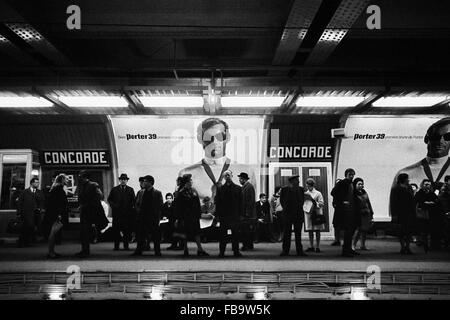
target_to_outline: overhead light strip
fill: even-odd
[[[140,100],[144,107],[161,108],[203,108],[204,100],[202,96],[138,96],[139,100]]]
[[[429,107],[440,103],[450,98],[450,96],[425,95],[424,95],[419,96],[393,96],[383,97],[379,99],[372,104],[373,107]]]
[[[118,96],[57,96],[58,100],[70,107],[81,108],[87,108],[91,107],[94,108],[98,107],[107,108],[124,108],[128,107],[128,101],[124,97]]]
[[[221,98],[221,103],[223,108],[276,108],[280,107],[283,102],[285,98],[284,96],[269,96],[265,97],[255,96],[244,96],[246,97],[238,96],[226,96]]]
[[[353,107],[359,104],[367,98],[363,96],[300,96],[296,101],[296,105],[299,107],[327,107],[331,108],[336,107]]]
[[[41,97],[29,96],[23,96],[25,97],[17,96],[0,96],[0,108],[44,108],[53,107],[53,103]]]

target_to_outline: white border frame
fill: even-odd
[[[273,194],[275,186],[274,177],[275,169],[282,167],[299,168],[300,181],[303,180],[301,168],[305,166],[325,167],[327,171],[327,184],[328,190],[330,193],[333,187],[332,166],[332,162],[269,162],[269,187],[268,194]],[[332,224],[334,213],[334,209],[332,206],[332,198],[330,194],[325,194],[324,198],[326,197],[328,201],[329,223],[329,232],[321,232],[321,239],[326,240],[330,240],[334,239],[334,229]],[[304,228],[303,226],[302,239],[309,239],[308,233],[304,232]]]

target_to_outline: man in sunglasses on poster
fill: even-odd
[[[206,197],[209,197],[213,203],[217,190],[217,188],[224,184],[224,172],[230,169],[235,172],[247,172],[249,175],[249,179],[252,185],[256,185],[256,179],[253,169],[248,165],[237,163],[226,156],[226,148],[231,138],[229,127],[226,122],[219,118],[212,117],[204,120],[200,123],[197,129],[197,140],[202,146],[204,150],[204,158],[199,162],[181,170],[179,176],[186,174],[192,174],[193,186],[197,192],[201,201]],[[236,179],[233,183],[240,184]]]
[[[411,183],[416,183],[418,186],[423,179],[429,179],[432,183],[435,192],[439,192],[443,185],[443,179],[445,176],[450,174],[450,160],[448,156],[450,148],[450,117],[446,117],[434,123],[429,127],[424,138],[424,141],[427,146],[427,154],[425,158],[399,171],[394,178],[394,186],[397,177],[400,173],[404,173],[408,174]]]

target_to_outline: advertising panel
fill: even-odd
[[[337,178],[343,179],[345,168],[354,168],[356,173],[355,177],[360,177],[364,179],[365,188],[369,195],[373,208],[375,221],[390,221],[389,208],[389,194],[398,174],[403,172],[409,174],[410,182],[420,187],[422,180],[426,178],[430,179],[437,190],[441,187],[445,176],[450,174],[448,155],[450,144],[450,118],[438,115],[422,116],[394,116],[350,116],[345,125],[345,135],[342,139],[338,161]]]

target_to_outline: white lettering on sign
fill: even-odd
[[[43,153],[44,163],[47,165],[107,165],[108,163],[107,156],[105,151],[47,151]]]
[[[269,158],[277,158],[284,159],[282,158],[291,159],[332,159],[331,150],[331,146],[271,146],[269,149]]]

